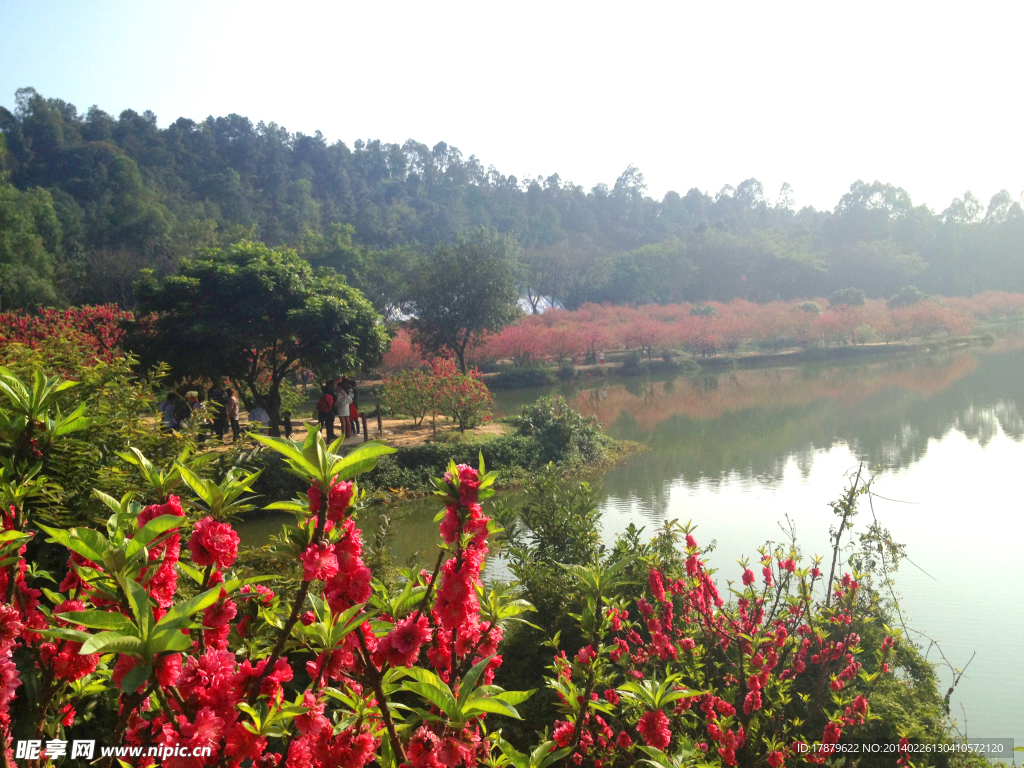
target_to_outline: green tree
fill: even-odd
[[[0,309],[30,309],[54,304],[58,299],[52,283],[54,271],[54,254],[60,247],[61,230],[49,193],[37,187],[23,193],[0,179]]]
[[[465,353],[471,343],[487,334],[497,332],[514,321],[521,314],[518,306],[516,244],[512,238],[487,229],[481,229],[469,236],[460,235],[454,245],[440,247],[432,257],[422,262],[410,291],[415,318],[412,322],[415,341],[424,349],[434,352],[450,351],[456,356],[462,372],[466,372]]]
[[[887,308],[894,309],[917,304],[925,298],[925,294],[915,286],[909,285],[904,287],[887,301]]]
[[[858,306],[864,305],[865,301],[865,294],[863,290],[851,287],[838,290],[829,297],[829,303],[831,307]]]
[[[355,229],[351,224],[345,225],[332,223],[330,236],[324,236],[308,230],[303,236],[298,249],[300,255],[314,267],[327,267],[345,275],[348,282],[370,300],[377,311],[389,321],[396,321],[406,310],[409,280],[414,266],[414,255],[411,249],[403,247],[380,251],[352,243]]]
[[[245,241],[223,249],[209,249],[182,264],[179,275],[167,277],[160,283],[147,272],[136,286],[140,319],[130,333],[128,344],[146,363],[162,360],[170,364],[175,375],[230,379],[270,414],[272,434],[278,433],[282,383],[288,375],[305,368],[326,379],[374,366],[386,349],[388,337],[381,318],[367,300],[332,270],[315,271],[291,249],[271,249],[261,243]]]

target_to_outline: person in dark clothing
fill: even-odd
[[[292,434],[293,428],[290,411],[284,411],[282,414],[283,427],[284,433],[286,438],[290,439]]]
[[[183,427],[191,420],[193,413],[193,409],[191,403],[191,399],[183,399],[175,393],[174,408],[173,415],[179,427]],[[194,392],[189,392],[188,395],[194,395]]]
[[[208,398],[213,406],[213,414],[212,418],[213,430],[219,439],[223,441],[225,433],[227,429],[228,419],[227,409],[228,405],[228,395],[218,382],[211,389],[208,394]]]
[[[317,403],[317,408],[319,423],[319,428],[326,428],[326,438],[329,442],[334,440],[334,396],[329,386],[326,385],[322,387],[322,394]]]

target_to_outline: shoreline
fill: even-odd
[[[503,386],[503,372],[483,374],[484,382],[494,391],[507,392],[549,385],[566,384],[583,379],[598,380],[671,373],[686,375],[735,369],[752,369],[782,367],[799,364],[859,361],[933,354],[950,350],[992,344],[992,337],[970,336],[938,340],[821,347],[789,348],[775,352],[726,355],[698,358],[686,357],[667,362],[659,357],[641,361],[638,366],[627,369],[622,360],[629,352],[615,352],[604,365],[575,365],[575,376],[570,379],[559,379],[556,368],[547,366],[530,369],[549,376],[550,380],[545,384],[530,383],[521,385]]]

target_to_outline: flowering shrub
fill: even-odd
[[[489,753],[482,720],[491,712],[516,717],[515,705],[529,695],[505,692],[493,684],[503,626],[527,608],[501,590],[484,591],[479,578],[493,528],[479,505],[491,492],[492,475],[454,464],[437,486],[447,505],[441,523],[442,549],[433,573],[406,573],[405,590],[394,595],[374,580],[362,557],[362,540],[353,513],[357,491],[350,478],[393,450],[373,442],[343,457],[331,453],[316,433],[301,445],[274,438],[259,437],[310,483],[306,501],[272,504],[296,513],[296,524],[287,528],[280,546],[300,568],[292,590],[277,594],[262,583],[267,577],[242,579],[233,571],[240,541],[229,523],[209,513],[192,523],[178,495],[144,507],[127,496],[120,501],[104,497],[112,512],[102,532],[87,528],[62,529],[33,523],[30,496],[5,492],[0,615],[0,725],[8,747],[11,739],[11,707],[27,673],[39,681],[30,731],[56,739],[73,726],[84,679],[95,693],[113,683],[118,715],[111,742],[140,745],[182,744],[213,749],[210,760],[166,758],[165,765],[244,764],[307,766],[362,766],[382,755],[423,766],[431,755],[473,766]],[[38,589],[23,557],[28,540],[43,533],[66,553],[68,571],[55,591]],[[0,385],[26,417],[5,419],[22,438],[39,430],[39,414],[56,407],[67,385],[51,380],[27,404],[10,397],[16,383],[5,377]],[[10,460],[23,469],[21,487],[32,486],[31,466],[60,434],[77,428],[73,420],[51,422],[40,438],[8,441]],[[179,469],[209,500],[220,498],[191,469]],[[165,492],[168,475],[152,470],[154,486]],[[15,666],[10,659],[18,648],[27,663]],[[214,503],[207,512],[223,513]]]
[[[436,409],[436,378],[429,373],[419,370],[406,370],[384,377],[383,385],[380,396],[383,407],[392,415],[402,414],[411,417],[417,426]]]
[[[0,345],[17,343],[36,348],[47,341],[59,338],[69,342],[105,362],[109,362],[118,355],[118,347],[125,336],[121,323],[134,319],[132,313],[121,310],[114,305],[97,305],[63,310],[43,309],[32,315],[19,312],[0,313]]]
[[[393,413],[400,413],[412,417],[415,425],[421,424],[427,415],[442,414],[462,430],[475,427],[491,419],[490,405],[494,399],[482,380],[480,372],[474,368],[464,375],[458,371],[453,360],[446,358],[438,358],[431,361],[429,373],[419,370],[403,371],[385,378],[381,396],[384,406]]]
[[[436,380],[437,409],[458,426],[460,431],[478,426],[490,420],[491,416],[490,408],[493,398],[490,392],[482,380],[482,375],[475,367],[464,374],[459,373],[452,359],[442,358],[431,362],[432,373]]]
[[[35,516],[47,503],[37,465],[60,440],[88,424],[82,412],[61,415],[68,382],[44,378],[31,389],[0,369],[3,530],[0,536],[0,733],[8,750],[14,736],[65,740],[101,697],[112,723],[108,744],[210,749],[209,757],[164,757],[160,764],[175,768],[223,765],[302,768],[377,765],[415,768],[488,765],[547,766],[560,761],[589,766],[628,766],[648,757],[662,764],[781,765],[825,762],[843,735],[860,737],[873,719],[869,698],[889,673],[896,635],[877,626],[857,572],[838,576],[801,564],[795,550],[763,551],[756,566],[740,562],[739,582],[723,597],[688,527],[679,553],[634,543],[597,564],[565,566],[577,612],[579,646],[555,655],[547,684],[557,700],[558,717],[531,725],[551,735],[525,753],[495,730],[494,715],[515,719],[534,691],[508,691],[496,684],[505,632],[532,607],[505,584],[484,585],[481,576],[497,526],[480,506],[493,492],[494,473],[453,463],[434,487],[444,509],[438,514],[439,552],[432,570],[406,570],[395,587],[376,580],[367,562],[357,517],[360,495],[354,479],[393,449],[372,441],[344,456],[333,453],[317,432],[301,443],[256,435],[309,484],[304,498],[268,505],[295,515],[274,546],[291,573],[251,576],[239,568],[239,539],[227,518],[249,487],[230,473],[220,484],[199,476],[202,464],[157,469],[138,453],[133,457],[158,501],[147,505],[98,493],[111,514],[100,529],[40,525]],[[25,560],[28,545],[62,554],[68,566],[55,588]],[[852,491],[842,506],[844,528],[856,494]],[[193,490],[196,500],[170,493],[174,488]],[[812,741],[827,748],[803,751]]]

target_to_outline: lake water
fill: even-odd
[[[613,380],[615,384],[499,394],[497,410],[510,414],[543,393],[562,392],[583,412],[596,415],[612,437],[641,441],[652,449],[616,466],[602,479],[603,534],[608,543],[631,522],[651,532],[666,520],[694,521],[698,543],[717,542],[709,561],[730,579],[739,575],[738,557],[756,558],[759,544],[786,540],[779,524],[791,520],[805,556],[829,553],[828,529],[835,519],[827,503],[842,494],[847,475],[862,463],[874,476],[874,513],[909,555],[894,578],[905,617],[925,649],[935,639],[950,663],[961,668],[975,655],[952,698],[953,715],[970,736],[1024,738],[1024,522],[1020,487],[1024,468],[1024,340],[1008,340],[992,348],[976,348],[912,359],[852,365],[745,370],[664,380]],[[411,505],[396,534],[394,549],[401,558],[436,541],[435,503]],[[866,504],[856,521],[862,530],[872,517]],[[940,667],[941,691],[949,686],[952,673]],[[941,660],[933,646],[927,657]]]
[[[904,562],[894,580],[910,627],[939,642],[948,661],[961,668],[975,655],[952,697],[952,711],[971,736],[1012,737],[1024,745],[1024,524],[1021,483],[1024,472],[1024,348],[1012,340],[999,346],[882,363],[737,371],[664,381],[635,380],[566,393],[579,410],[597,416],[611,436],[643,442],[652,450],[618,465],[603,478],[604,537],[609,541],[632,521],[652,531],[669,518],[695,522],[698,542],[717,541],[709,562],[731,578],[738,576],[737,557],[757,558],[756,548],[767,540],[785,541],[780,523],[792,520],[804,555],[827,554],[829,526],[835,519],[827,503],[841,495],[846,478],[861,462],[876,475],[874,499],[875,513],[914,563]],[[534,393],[519,392],[501,402],[510,409]],[[871,521],[871,510],[865,506],[859,514],[857,530]],[[951,672],[940,669],[943,692],[950,685]],[[933,647],[928,658],[941,659]],[[930,640],[916,636],[926,649]]]

